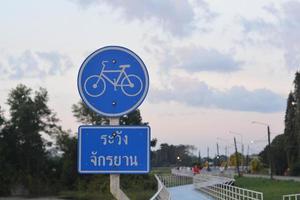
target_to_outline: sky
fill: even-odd
[[[294,73],[298,70],[300,61],[300,1],[256,0],[249,1],[241,0],[126,0],[55,0],[47,1],[29,0],[25,1],[9,0],[1,0],[0,8],[0,107],[8,112],[6,102],[9,91],[21,82],[34,89],[45,87],[49,93],[49,105],[57,114],[64,129],[70,129],[75,136],[79,124],[72,115],[71,106],[81,100],[77,88],[77,76],[80,65],[89,54],[102,47],[110,45],[124,46],[130,49],[142,58],[148,70],[150,78],[150,89],[144,102],[140,107],[143,120],[151,125],[152,137],[158,139],[158,143],[183,144],[193,145],[205,155],[208,146],[212,155],[216,153],[216,142],[220,147],[220,153],[225,153],[225,146],[229,145],[229,152],[233,151],[232,145],[234,135],[239,142],[243,141],[246,154],[248,144],[250,153],[257,153],[266,145],[267,131],[266,126],[250,123],[254,121],[259,121],[270,125],[272,138],[284,131],[284,118],[287,95],[293,88]]]

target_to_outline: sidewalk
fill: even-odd
[[[180,186],[168,188],[168,192],[169,191],[171,195],[171,199],[174,200],[209,200],[213,199],[204,194],[198,190],[196,190],[192,184],[188,185]]]

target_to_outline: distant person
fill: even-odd
[[[200,174],[200,168],[196,165],[192,167],[192,171],[194,175],[199,174]]]

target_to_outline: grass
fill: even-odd
[[[300,182],[290,181],[273,180],[262,178],[256,178],[240,177],[236,177],[235,185],[239,187],[240,187],[261,192],[264,194],[264,200],[278,200],[282,199],[282,195],[300,193]]]
[[[151,174],[171,174],[171,167],[153,167],[151,171]]]
[[[114,200],[114,198],[110,193],[110,192],[96,192],[76,191],[64,191],[63,193],[62,191],[58,197],[59,198],[63,199],[82,200],[100,200],[98,199],[105,200]],[[136,188],[130,188],[132,189],[123,190],[126,194],[131,200],[136,200],[149,199],[153,196],[156,191],[154,190],[149,189],[147,190],[139,188],[138,187]]]
[[[109,190],[109,180],[107,180],[107,177],[100,176],[96,177],[91,181],[87,183],[83,182],[79,184],[81,187],[78,186],[78,190],[66,191],[60,193],[59,198],[65,199],[86,200],[112,200],[114,199]],[[121,187],[124,193],[132,200],[137,200],[150,199],[155,193],[157,189],[157,185],[156,180],[153,174],[147,175],[121,175]]]
[[[112,200],[114,199],[112,195],[109,193],[94,192],[80,191],[64,191],[60,193],[58,197],[64,199],[87,200],[100,200],[98,199],[105,200]]]

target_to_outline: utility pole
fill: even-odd
[[[220,160],[219,147],[218,143],[216,143],[217,149],[217,166],[221,165],[220,164]]]
[[[201,151],[199,149],[198,154],[198,161],[200,165],[202,165],[201,158]]]
[[[249,164],[249,145],[248,143],[247,150],[246,163],[247,174],[249,171],[249,166],[248,168]]]
[[[273,179],[273,175],[272,164],[272,158],[271,149],[270,134],[270,128],[268,124],[267,128],[268,132],[268,143],[269,149],[268,147],[269,151],[268,149],[269,159],[270,174],[270,179]]]
[[[263,125],[267,127],[268,141],[268,155],[269,161],[270,175],[270,179],[273,179],[273,174],[272,159],[271,147],[270,134],[270,126],[268,124],[256,121],[252,121],[252,123]]]
[[[211,170],[210,169],[209,162],[209,147],[207,147],[207,158],[208,166],[207,171]]]
[[[241,176],[239,166],[238,152],[237,149],[236,138],[234,137],[235,150],[236,158],[236,167],[238,174],[239,178]]]

